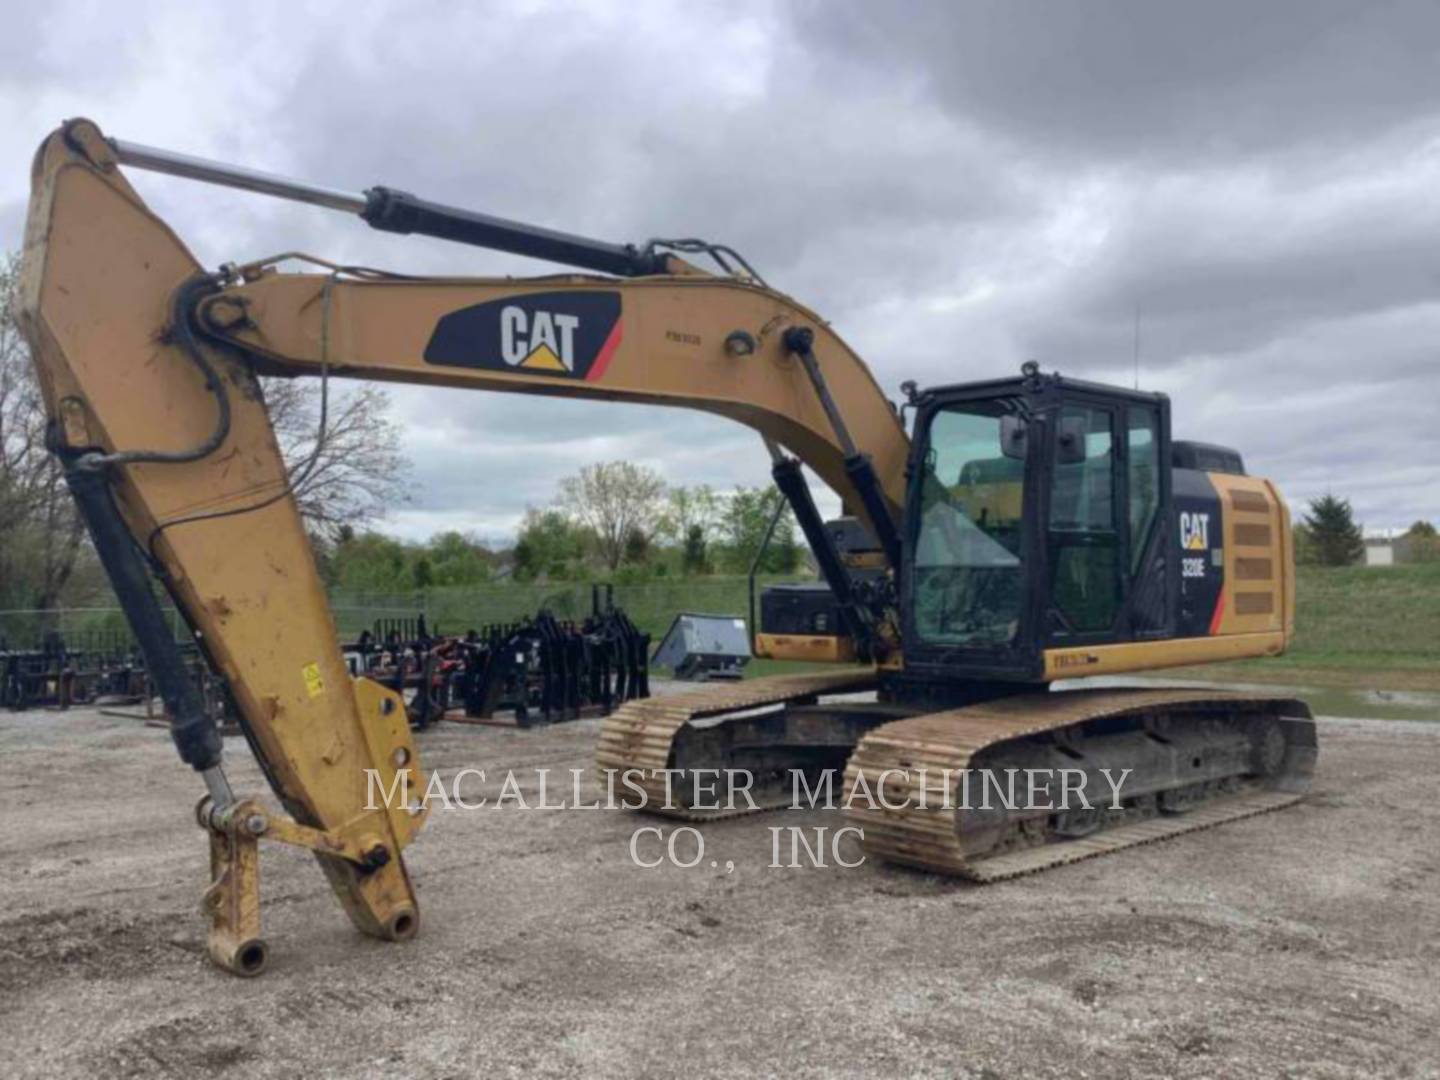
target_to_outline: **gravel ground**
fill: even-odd
[[[1323,720],[1316,791],[1298,807],[1016,881],[981,888],[882,866],[770,869],[771,825],[840,826],[838,812],[790,812],[706,826],[704,859],[694,869],[637,867],[628,854],[633,830],[655,821],[620,812],[487,810],[436,812],[407,854],[423,905],[421,937],[401,946],[358,937],[305,854],[262,848],[269,974],[246,982],[221,973],[206,961],[197,902],[205,881],[205,843],[189,817],[202,785],[177,762],[163,731],[78,709],[0,715],[0,1019],[8,1076],[593,1076],[886,1075],[1020,1077],[1440,1076],[1440,787],[1440,724]],[[582,722],[534,732],[448,725],[419,737],[425,764],[443,770],[584,766],[598,722]],[[228,740],[230,776],[241,792],[264,789],[241,741]],[[662,850],[647,834],[640,854]]]

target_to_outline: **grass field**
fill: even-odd
[[[1285,657],[1177,670],[1173,674],[1226,680],[1285,681],[1340,686],[1365,684],[1400,689],[1440,689],[1440,564],[1386,567],[1300,568],[1297,581],[1296,640]],[[458,633],[490,623],[513,622],[544,607],[562,618],[582,619],[591,610],[592,590],[589,584],[503,584],[485,587],[438,588],[412,594],[337,593],[331,600],[342,638],[350,639],[382,617],[412,619],[423,611],[433,632]],[[674,579],[614,587],[613,599],[657,644],[678,611],[745,616],[748,612],[748,589],[745,577]],[[73,644],[83,647],[87,633],[123,634],[123,619],[116,609],[92,608],[50,616]],[[41,624],[32,613],[0,613],[0,638],[23,647]],[[814,667],[755,661],[748,668],[752,676]]]
[[[1297,581],[1296,639],[1290,651],[1282,657],[1177,670],[1173,674],[1207,678],[1310,683],[1341,686],[1374,683],[1404,689],[1440,689],[1440,564],[1385,567],[1299,567]],[[510,585],[479,589],[439,589],[408,599],[359,595],[335,597],[343,628],[348,613],[368,623],[378,603],[399,614],[413,613],[421,602],[428,615],[443,631],[463,630],[476,621],[506,621],[547,605],[559,615],[581,618],[590,609],[590,585]],[[748,607],[746,578],[714,577],[614,587],[614,599],[657,643],[678,611],[745,615]],[[747,670],[751,676],[810,669],[815,666],[753,661]]]
[[[1173,674],[1217,679],[1304,683],[1331,686],[1372,685],[1397,689],[1440,689],[1440,563],[1385,567],[1299,567],[1297,572],[1296,635],[1290,650],[1282,657],[1177,670]]]
[[[1401,690],[1440,690],[1440,564],[1383,567],[1300,567],[1297,572],[1296,635],[1290,651],[1279,657],[1166,670],[1163,675],[1216,681],[1289,683],[1327,687],[1360,687]],[[804,669],[797,665],[760,661],[751,664],[752,675]]]
[[[1296,640],[1285,661],[1299,665],[1374,668],[1440,669],[1440,563],[1387,567],[1300,567],[1297,574]]]

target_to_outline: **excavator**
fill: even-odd
[[[374,801],[374,788],[426,787],[403,701],[393,689],[348,673],[259,379],[304,377],[344,378],[683,407],[726,417],[757,430],[772,458],[772,474],[813,554],[819,581],[767,590],[753,634],[757,655],[812,663],[805,674],[770,676],[627,703],[603,721],[596,767],[640,778],[651,811],[701,821],[783,805],[786,777],[836,776],[872,795],[843,809],[874,858],[985,883],[1282,807],[1308,791],[1317,751],[1313,717],[1303,701],[1221,690],[1074,684],[1077,679],[1280,654],[1293,636],[1294,576],[1288,509],[1270,481],[1249,475],[1236,451],[1171,438],[1169,399],[1024,367],[1018,376],[923,388],[905,382],[898,408],[825,319],[771,288],[732,247],[688,237],[613,244],[436,203],[397,189],[335,190],[111,138],[84,119],[67,122],[44,140],[34,160],[18,309],[49,415],[49,440],[168,712],[176,750],[206,785],[196,815],[210,842],[208,953],[224,970],[254,976],[267,966],[258,892],[260,841],[311,850],[356,928],[384,940],[413,938],[420,913],[402,853],[425,821],[423,799]],[[559,263],[570,270],[531,278],[418,277],[328,262],[296,251],[207,271],[130,186],[125,169],[151,170],[352,213],[378,230],[437,238]],[[221,740],[187,674],[158,597],[170,598],[237,705],[241,728],[281,806],[235,793],[224,772]],[[959,797],[968,777],[1057,776],[1092,799],[1020,802]],[[714,806],[683,780],[738,769],[756,778],[742,806]],[[818,513],[803,466],[841,497],[843,516],[828,522]]]

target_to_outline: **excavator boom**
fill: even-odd
[[[151,669],[162,681],[181,757],[204,775],[212,795],[202,815],[215,837],[212,952],[224,966],[248,975],[265,964],[252,904],[255,836],[294,842],[300,827],[357,927],[370,934],[400,939],[415,932],[419,910],[400,853],[422,823],[424,808],[376,801],[402,774],[423,783],[399,695],[348,672],[256,375],[317,375],[683,406],[730,417],[759,430],[783,467],[786,447],[862,513],[899,514],[909,440],[866,366],[812,312],[755,282],[704,275],[681,261],[454,211],[379,188],[347,207],[338,193],[312,194],[308,201],[366,212],[381,227],[425,231],[629,273],[666,268],[668,275],[617,279],[566,275],[535,279],[415,279],[366,273],[283,274],[267,263],[210,275],[124,179],[120,158],[188,175],[217,168],[106,139],[91,122],[75,120],[48,137],[35,158],[19,311],[52,422],[52,435],[105,567],[124,602]],[[187,687],[148,583],[154,570],[234,696],[246,735],[294,828],[236,801],[223,777],[219,740]],[[242,186],[273,192],[287,182],[248,174]]]

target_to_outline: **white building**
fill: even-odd
[[[1365,555],[1364,562],[1366,566],[1391,566],[1395,564],[1395,552],[1393,542],[1388,538],[1366,538],[1365,543]]]

